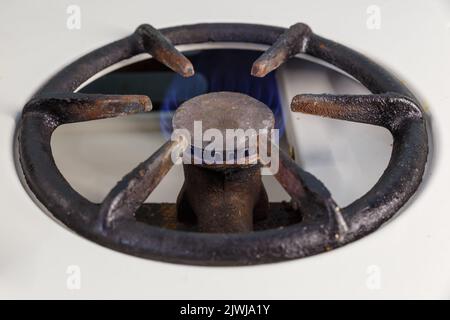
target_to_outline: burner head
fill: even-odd
[[[191,146],[191,150],[195,157],[198,157],[197,150],[201,156],[207,147],[212,148],[211,143],[214,143],[214,149],[216,153],[215,164],[220,160],[231,159],[237,160],[241,158],[252,159],[257,156],[258,137],[262,134],[269,134],[274,127],[275,120],[272,111],[263,103],[247,95],[234,92],[214,92],[195,97],[183,103],[176,111],[172,121],[174,131],[183,130],[188,134]],[[223,138],[217,142],[217,135]]]
[[[224,134],[227,129],[242,129],[269,130],[274,128],[274,116],[271,110],[263,103],[245,94],[234,92],[214,92],[197,96],[183,103],[177,110],[172,120],[174,129],[187,129],[193,136],[194,130],[194,121],[202,121],[202,128],[203,132],[209,129],[218,129]]]
[[[185,181],[177,201],[177,212],[178,220],[187,223],[195,222],[201,232],[214,233],[240,233],[253,231],[253,222],[259,218],[267,216],[268,206],[268,198],[262,182],[260,170],[258,166],[258,144],[260,135],[268,134],[274,127],[274,116],[270,109],[263,103],[247,95],[233,92],[216,92],[198,96],[187,101],[178,108],[172,120],[174,130],[186,130],[187,139],[191,145],[191,156],[188,163],[184,164]]]

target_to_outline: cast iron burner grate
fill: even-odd
[[[55,75],[24,107],[18,131],[19,159],[27,185],[36,197],[57,219],[79,234],[109,248],[147,258],[179,263],[207,265],[239,265],[265,263],[304,257],[333,249],[369,234],[393,216],[412,196],[421,182],[427,159],[428,143],[425,119],[418,101],[406,87],[388,72],[364,56],[346,47],[316,35],[306,25],[299,23],[287,29],[269,26],[245,24],[204,24],[181,26],[157,30],[148,25],[142,25],[130,36],[107,45],[84,56]],[[241,42],[272,46],[254,62],[251,72],[255,77],[263,77],[288,59],[300,53],[311,55],[332,64],[353,76],[371,91],[372,95],[297,95],[290,104],[293,111],[386,127],[392,134],[394,139],[390,163],[376,185],[363,196],[345,208],[339,208],[321,182],[295,164],[290,157],[280,150],[280,169],[275,176],[292,198],[297,210],[283,206],[269,204],[261,182],[259,165],[212,169],[194,165],[185,165],[185,183],[176,206],[177,216],[173,215],[175,205],[161,204],[142,204],[172,166],[170,153],[181,146],[184,140],[168,141],[146,161],[140,164],[115,186],[100,205],[92,203],[76,192],[63,177],[55,165],[50,144],[51,134],[59,125],[151,111],[152,106],[148,96],[82,94],[73,92],[85,81],[106,67],[144,52],[185,77],[194,74],[193,65],[173,46],[208,42]],[[213,97],[198,97],[203,121],[219,116],[208,110],[208,99],[213,98],[233,104],[238,100],[252,106],[252,117],[266,117],[269,130],[272,125],[270,115],[261,103],[248,97],[237,97],[225,92]],[[139,213],[144,211],[146,217],[159,216],[152,222],[165,219],[164,213],[170,211],[173,216],[159,225],[196,224],[198,229],[167,228],[148,225]],[[268,215],[284,217],[286,221],[264,224]],[[187,125],[188,117],[181,117],[177,123]],[[228,186],[221,191],[218,185]]]

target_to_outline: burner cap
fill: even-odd
[[[212,139],[209,138],[208,129],[214,129],[219,131],[225,142],[226,137],[234,132],[238,129],[242,129],[246,132],[244,136],[240,136],[236,135],[235,142],[227,145],[226,143],[220,148],[215,149],[227,151],[235,151],[240,148],[249,147],[246,143],[252,135],[257,135],[264,131],[269,132],[274,128],[274,116],[271,110],[263,103],[245,94],[233,92],[214,92],[195,97],[183,103],[176,111],[172,121],[174,130],[181,129],[187,130],[191,139],[191,145],[195,148],[204,148],[211,143]],[[195,137],[203,137],[200,142]],[[254,130],[245,131],[252,128]]]

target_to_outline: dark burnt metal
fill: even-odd
[[[209,167],[221,168],[239,167],[246,164],[257,164],[258,132],[268,132],[274,128],[275,119],[273,113],[264,103],[244,94],[233,92],[214,92],[195,97],[182,104],[177,110],[173,118],[173,129],[178,130],[185,130],[189,136],[193,155],[192,163],[205,165]],[[217,145],[209,145],[212,141],[200,139],[196,143],[195,138],[206,134],[211,129],[219,131],[225,142],[227,135],[227,130],[232,130],[228,143]],[[214,154],[207,153],[208,145],[215,147]],[[243,136],[240,136],[233,130],[240,130]],[[196,136],[194,127],[197,122],[198,127]],[[210,157],[203,157],[204,153]]]
[[[58,124],[71,123],[95,120],[151,111],[152,107],[151,101],[147,96],[131,95],[102,95],[90,94],[68,93],[60,93],[62,94],[41,95],[29,101],[23,110],[23,114],[47,116],[51,116]]]
[[[179,211],[175,203],[145,203],[135,212],[135,217],[137,221],[144,223],[149,226],[153,226],[166,229],[179,231],[200,232],[198,224],[190,220],[180,220],[178,215]],[[253,231],[258,231],[258,232],[270,229],[284,228],[284,227],[300,223],[302,220],[298,210],[294,210],[289,202],[271,202],[268,209],[266,217],[255,217],[253,223]]]
[[[268,198],[261,179],[261,171],[259,166],[239,169],[235,168],[214,170],[200,166],[187,164],[183,166],[185,178],[184,184],[178,199],[178,216],[180,221],[195,222],[201,232],[218,233],[232,233],[253,231],[254,220],[262,220],[266,218],[268,211]]]
[[[180,263],[211,265],[236,265],[264,263],[304,257],[336,248],[371,233],[395,214],[412,196],[420,184],[427,160],[428,142],[425,119],[417,100],[405,86],[387,71],[364,56],[346,47],[316,35],[303,25],[297,25],[288,30],[276,27],[245,24],[199,24],[157,30],[150,27],[141,27],[130,36],[93,51],[65,68],[51,79],[24,108],[18,131],[18,155],[26,183],[38,200],[61,222],[81,235],[107,247],[142,257]],[[280,170],[277,177],[304,214],[303,221],[283,228],[241,233],[207,233],[182,231],[177,226],[172,230],[147,225],[136,210],[145,197],[162,178],[169,166],[167,156],[169,149],[181,146],[177,142],[169,143],[130,174],[114,189],[101,205],[92,203],[76,192],[61,175],[53,160],[50,144],[51,134],[57,126],[69,122],[83,121],[149,111],[151,106],[148,97],[128,96],[124,97],[87,95],[73,93],[84,81],[110,65],[144,52],[150,52],[154,57],[183,75],[191,75],[189,63],[172,47],[176,45],[202,42],[246,42],[274,46],[255,63],[253,74],[262,76],[296,53],[302,52],[332,64],[355,77],[374,94],[367,96],[350,96],[304,95],[296,97],[292,104],[293,110],[388,127],[394,138],[392,153],[388,167],[373,188],[360,198],[345,208],[338,208],[326,189],[316,178],[300,169],[285,154],[281,153]],[[137,211],[151,214],[174,217],[174,207],[166,204],[143,205]],[[259,230],[264,223],[255,222],[253,228]],[[188,175],[201,168],[193,166]],[[277,210],[284,212],[283,206],[276,205]],[[191,203],[199,204],[198,198]]]
[[[328,232],[333,233],[337,239],[342,240],[348,230],[348,227],[342,215],[341,210],[332,197],[328,189],[324,186],[322,182],[315,177],[298,166],[285,151],[278,149],[276,145],[273,145],[274,151],[279,153],[279,170],[274,174],[279,182],[292,198],[295,208],[299,208],[302,213],[302,222],[309,223],[320,220],[327,221],[329,225]]]
[[[181,53],[176,49],[166,37],[153,27],[147,24],[140,25],[135,32],[139,43],[143,49],[153,56],[158,61],[162,63],[174,71],[185,77],[189,77],[194,75],[194,69],[192,63]]]
[[[312,33],[311,29],[306,25],[302,23],[297,23],[292,26],[281,35],[278,38],[275,43],[258,58],[254,63],[251,70],[251,75],[258,77],[263,77],[270,72],[274,70],[290,58],[300,53],[305,53],[309,39]]]
[[[261,180],[261,171],[257,161],[258,140],[258,131],[268,132],[274,128],[274,115],[267,106],[255,99],[243,94],[231,92],[216,92],[195,97],[182,104],[177,110],[173,118],[173,129],[178,130],[186,130],[190,138],[190,143],[194,148],[193,160],[184,165],[185,180],[184,185],[178,199],[179,216],[181,220],[189,220],[198,222],[199,231],[215,233],[248,232],[252,231],[254,218],[262,219],[267,216],[268,206],[268,198]],[[210,141],[200,140],[196,142],[195,135],[203,137],[211,128],[222,135],[221,143],[227,141],[228,143],[217,145],[211,152],[207,152]],[[243,135],[239,137],[228,133],[227,130],[241,130]],[[196,120],[201,124],[201,128],[194,129]],[[245,152],[251,149],[255,152]]]
[[[134,214],[137,210],[165,176],[173,165],[172,154],[177,153],[181,155],[183,151],[183,144],[187,145],[181,141],[168,141],[157,151],[145,161],[140,164],[132,171],[123,178],[110,192],[106,197],[103,202],[99,212],[99,221],[104,228],[114,227],[121,219],[132,219]]]
[[[385,93],[387,94],[369,95],[326,95],[328,94],[317,95],[307,94],[294,96],[291,106],[292,111],[316,115],[331,118],[375,125],[384,127],[394,133],[400,130],[405,121],[409,122],[415,120],[422,121],[422,111],[412,99],[393,93]]]

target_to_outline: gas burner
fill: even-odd
[[[193,160],[184,165],[185,181],[179,196],[177,209],[179,220],[190,213],[192,220],[196,220],[200,231],[205,232],[225,233],[238,232],[249,232],[253,230],[253,220],[266,218],[269,205],[267,195],[261,180],[261,169],[258,163],[257,143],[259,139],[250,135],[242,135],[243,140],[232,144],[225,145],[221,144],[215,152],[220,156],[212,155],[207,163],[202,156],[208,144],[200,140],[201,145],[196,145],[194,127],[195,120],[203,123],[201,135],[211,129],[218,130],[220,136],[225,137],[227,130],[244,130],[253,129],[256,136],[257,132],[267,132],[274,128],[274,117],[271,111],[267,106],[255,99],[243,94],[231,92],[219,92],[198,96],[182,104],[177,110],[173,118],[173,126],[175,130],[188,130],[188,136],[192,138],[189,145],[194,146]],[[195,158],[195,151],[201,155]]]
[[[77,233],[102,245],[126,253],[147,258],[179,263],[209,265],[240,265],[265,263],[300,258],[337,248],[371,233],[392,217],[412,196],[420,184],[427,160],[428,142],[425,119],[418,101],[404,85],[388,72],[360,53],[314,34],[308,26],[298,23],[287,29],[269,26],[245,24],[203,24],[175,27],[158,30],[143,24],[130,36],[107,45],[86,55],[65,68],[48,81],[24,107],[18,131],[18,155],[25,180],[30,190],[55,218]],[[124,177],[109,193],[101,204],[92,203],[76,192],[64,178],[55,165],[50,144],[51,134],[59,125],[151,111],[153,105],[147,96],[102,95],[73,93],[87,80],[107,67],[141,53],[150,53],[153,58],[185,77],[194,75],[194,67],[186,57],[176,49],[175,45],[207,42],[237,42],[270,45],[269,49],[254,62],[251,72],[254,77],[263,77],[290,58],[303,53],[330,63],[354,77],[371,91],[372,95],[297,95],[291,103],[292,111],[380,126],[389,129],[394,139],[390,163],[375,186],[362,197],[343,209],[338,206],[327,189],[317,178],[301,169],[283,150],[279,150],[279,169],[274,175],[292,198],[291,204],[269,203],[261,178],[261,161],[246,163],[253,155],[245,150],[224,148],[223,153],[244,154],[244,165],[184,163],[185,181],[176,204],[143,203],[173,165],[172,154],[189,148],[194,152],[205,147],[183,138],[168,141],[149,158]],[[264,104],[246,95],[229,92],[218,92],[195,97],[178,108],[173,118],[173,127],[191,132],[194,120],[202,120],[205,128],[264,129],[271,131],[274,125],[273,114]]]

